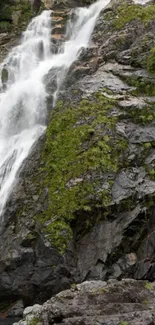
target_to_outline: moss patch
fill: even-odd
[[[145,125],[149,124],[153,121],[155,120],[155,106],[153,103],[151,106],[151,103],[149,107],[149,105],[146,106],[141,109],[136,107],[127,109],[127,114],[129,118],[130,116],[132,120],[136,123],[141,125]],[[150,143],[146,143],[144,144],[145,148],[149,148],[151,145]]]
[[[16,3],[14,3],[8,0],[6,3],[0,4],[0,32],[10,32],[12,29],[14,32],[20,30],[25,29],[29,21],[33,16],[34,14],[32,11],[31,5],[30,2],[19,1]],[[16,16],[17,18],[14,17]],[[16,20],[16,24],[15,22]]]
[[[11,26],[12,26],[10,22],[6,21],[0,21],[0,33],[9,32],[11,31]]]
[[[72,236],[72,231],[70,226],[70,222],[79,216],[83,215],[85,227],[89,224],[89,218],[94,209],[105,209],[111,202],[110,192],[112,184],[110,179],[106,183],[106,187],[102,186],[104,182],[103,177],[109,174],[114,174],[118,171],[121,160],[120,158],[127,146],[126,140],[116,135],[115,129],[117,118],[111,115],[111,110],[117,103],[113,100],[107,98],[98,92],[92,100],[82,100],[78,106],[69,106],[63,107],[63,103],[59,102],[58,106],[52,111],[50,124],[47,129],[47,137],[44,155],[46,178],[45,183],[49,190],[49,206],[42,219],[43,223],[47,222],[46,227],[46,231],[53,245],[61,249],[65,249],[68,241]]]
[[[35,317],[27,323],[29,324],[27,325],[38,325],[36,324],[40,323],[40,318],[39,317]]]
[[[12,6],[9,4],[5,3],[2,5],[1,3],[0,8],[0,21],[6,21],[11,22],[12,20]]]
[[[145,289],[152,290],[153,288],[152,284],[150,282],[146,282],[145,287]]]
[[[132,92],[131,93],[136,96],[141,95],[155,96],[155,81],[153,80],[146,80],[145,78],[136,76],[126,77],[122,78],[125,82],[131,86],[135,87],[137,89],[132,90]]]
[[[113,27],[114,27],[119,30],[123,28],[126,24],[130,23],[131,21],[139,19],[146,27],[147,25],[150,21],[155,19],[155,6],[153,5],[149,5],[145,7],[140,5],[129,4],[126,2],[125,2],[120,6],[119,6],[114,14],[114,16],[112,22]]]
[[[153,47],[150,51],[149,55],[147,59],[147,68],[150,73],[155,73],[155,47]]]

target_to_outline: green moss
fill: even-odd
[[[11,23],[7,21],[0,21],[0,33],[6,32],[10,32],[11,30]]]
[[[108,291],[108,289],[103,287],[104,288],[100,288],[99,291],[101,293],[107,293]]]
[[[155,47],[153,47],[150,51],[150,52],[147,59],[147,68],[150,73],[155,73]]]
[[[31,240],[36,239],[36,234],[30,233],[27,235],[27,239]]]
[[[152,43],[154,43],[153,35],[148,34],[144,34],[143,38],[140,39],[138,43],[138,47],[136,47],[136,46],[131,49],[131,53],[130,64],[134,66],[139,68],[140,67],[144,68],[148,70],[148,53],[151,49],[152,45]]]
[[[35,317],[27,323],[29,324],[27,325],[38,325],[36,324],[40,323],[40,318],[39,317]]]
[[[150,179],[154,181],[155,179],[155,168],[152,168],[152,169],[148,171],[148,172]]]
[[[143,143],[144,148],[148,149],[152,147],[151,143],[149,142],[145,143]]]
[[[115,126],[118,119],[110,115],[110,111],[116,104],[114,100],[108,99],[98,92],[92,100],[82,100],[78,106],[71,106],[63,107],[62,102],[59,102],[57,107],[51,112],[51,120],[47,130],[47,136],[43,160],[46,161],[45,171],[46,177],[45,184],[49,190],[49,206],[41,220],[44,224],[47,222],[45,230],[52,243],[62,251],[64,250],[72,235],[70,223],[79,216],[84,218],[85,227],[91,225],[91,215],[93,215],[94,207],[105,209],[110,203],[111,199],[110,188],[102,188],[102,179],[101,175],[105,175],[109,173],[116,173],[119,167],[120,157],[127,148],[127,141],[119,136],[116,138]]]
[[[119,324],[122,325],[128,325],[130,324],[126,321],[123,321]]]
[[[112,89],[111,91],[109,88],[102,88],[102,92],[104,92],[108,94],[109,95],[113,95]]]
[[[114,13],[114,18],[112,22],[112,25],[117,29],[121,29],[128,23],[129,23],[134,20],[138,19],[142,22],[143,22],[146,27],[148,23],[149,22],[155,19],[155,6],[153,5],[149,5],[145,7],[140,5],[130,4],[129,4],[126,2],[125,1],[122,5],[117,8],[116,13]]]
[[[137,107],[127,109],[127,110],[128,117],[132,117],[130,118],[134,120],[134,122],[135,122],[139,124],[144,125],[151,123],[154,119],[155,121],[155,109],[154,105],[149,104],[151,105],[149,106],[150,105],[143,107],[141,110],[139,107],[135,108]],[[147,148],[151,147],[151,143],[146,143],[144,144],[145,148]]]
[[[77,89],[73,90],[74,95],[75,94],[78,94],[79,90]]]
[[[26,2],[21,0],[17,2],[14,3],[14,2],[8,0],[6,3],[2,4],[0,4],[0,32],[10,32],[11,30],[15,32],[18,31],[20,30],[18,29],[25,29],[29,21],[33,16],[33,12],[32,11],[30,2]],[[14,26],[14,23],[13,14],[19,13],[19,20],[17,17],[17,22]]]
[[[151,283],[150,282],[146,282],[145,286],[145,290],[146,289],[150,290],[153,289],[153,287]]]
[[[140,95],[141,94],[150,96],[154,96],[155,94],[155,85],[153,81],[144,79],[143,77],[132,76],[130,77],[124,77],[123,80],[131,86],[135,87],[137,89],[132,90],[132,92],[131,93],[136,96]]]
[[[75,289],[76,291],[77,285],[76,283],[72,283],[71,286],[71,287],[74,291]]]
[[[4,4],[3,7],[0,8],[0,21],[6,21],[11,22],[12,20],[12,6],[8,4]]]
[[[124,211],[132,211],[130,210],[134,209],[134,201],[132,196],[127,198],[126,198],[122,200],[121,201],[118,207],[117,208],[118,212],[120,213]]]
[[[21,29],[23,26],[23,30],[26,27],[30,20],[33,16],[34,12],[33,14],[30,2],[24,3],[21,2],[18,7],[17,9],[21,11],[20,18],[18,23],[18,27],[19,25]]]
[[[147,306],[149,303],[150,302],[146,299],[147,300],[143,300],[142,303],[143,304]]]

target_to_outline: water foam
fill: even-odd
[[[63,46],[57,54],[52,54],[51,43],[51,22],[52,20],[50,11],[45,11],[31,21],[27,29],[24,33],[20,45],[14,48],[0,66],[0,72],[1,78],[6,68],[9,76],[5,86],[0,80],[0,87],[2,90],[0,94],[0,215],[2,215],[8,198],[18,178],[19,171],[24,161],[29,154],[34,144],[46,128],[46,100],[47,94],[44,80],[47,73],[53,68],[56,70],[57,88],[55,95],[56,100],[62,83],[69,68],[79,55],[81,48],[87,48],[98,16],[100,12],[109,2],[109,0],[101,0],[91,5],[89,8],[76,8],[74,14],[74,21],[69,20],[67,27],[67,34],[68,40],[64,42]]]

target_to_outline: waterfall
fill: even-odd
[[[87,48],[98,16],[100,12],[109,2],[109,0],[101,0],[91,5],[89,8],[76,8],[74,14],[74,21],[69,20],[66,30],[67,38],[60,50],[57,54],[52,54],[51,33],[52,13],[48,10],[42,12],[42,14],[32,20],[26,30],[23,34],[20,45],[11,50],[9,54],[0,66],[0,160],[0,215],[2,215],[8,198],[18,178],[19,171],[23,162],[29,154],[34,144],[41,135],[46,130],[46,103],[47,93],[44,81],[46,74],[53,68],[57,71],[56,75],[57,83],[57,89],[55,93],[55,101],[57,97],[60,87],[69,68],[74,61],[78,58],[81,48]]]

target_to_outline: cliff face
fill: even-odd
[[[52,111],[53,95],[55,84],[51,70],[45,80],[49,94],[47,105],[50,116],[46,135],[41,138],[26,161],[20,173],[18,182],[7,204],[5,215],[1,224],[0,249],[0,301],[13,303],[22,298],[25,305],[35,302],[43,302],[54,294],[69,287],[73,283],[88,280],[107,280],[111,278],[118,279],[129,277],[154,281],[155,276],[154,251],[155,244],[154,237],[155,218],[154,209],[155,177],[155,41],[155,4],[149,3],[144,7],[128,2],[114,4],[101,13],[94,31],[90,48],[81,52],[79,59],[70,69],[61,90],[57,106]],[[65,22],[69,10],[55,7],[54,17]],[[56,24],[52,39],[57,46],[57,35],[62,35],[64,29]],[[3,304],[1,310],[5,309]]]

